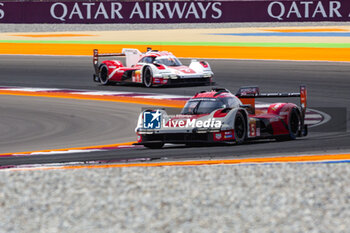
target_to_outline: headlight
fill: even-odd
[[[136,132],[141,135],[148,134],[154,134],[155,132],[151,130],[146,130],[142,129]]]
[[[177,75],[175,74],[162,74],[162,78],[167,79],[176,79],[177,77]]]
[[[203,77],[207,78],[210,78],[212,75],[209,73],[205,73],[204,72]]]
[[[219,129],[209,129],[208,132],[221,132],[221,130]]]
[[[207,130],[198,130],[197,133],[207,133]]]

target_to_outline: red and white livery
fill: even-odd
[[[142,84],[146,87],[191,83],[192,84],[212,84],[213,74],[209,64],[205,61],[192,60],[189,66],[184,66],[171,52],[165,51],[159,51],[148,48],[146,53],[142,53],[137,49],[132,49],[124,48],[121,53],[117,53],[99,54],[97,49],[94,50],[93,55],[93,63],[95,71],[93,78],[94,81],[106,85],[113,83],[138,83]],[[125,56],[125,66],[120,60],[106,60],[99,63],[99,57],[116,57],[119,56]]]
[[[304,122],[305,117],[307,97],[305,86],[300,86],[300,93],[260,93],[259,87],[241,87],[235,96],[226,89],[215,89],[198,93],[189,100],[182,110],[181,114],[173,116],[169,115],[164,109],[148,110],[141,113],[135,130],[137,135],[138,144],[151,148],[161,148],[165,143],[182,144],[190,145],[194,143],[236,143],[241,144],[248,140],[263,139],[270,138],[280,140],[290,140],[307,135],[307,126]],[[293,103],[284,103],[282,102],[269,104],[267,108],[256,108],[255,103],[255,99],[260,98],[287,98],[289,97],[296,97],[300,98],[300,107]]]

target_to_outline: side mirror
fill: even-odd
[[[243,104],[241,105],[240,106],[240,107],[246,109],[249,114],[255,114],[255,110],[252,106],[251,104]]]
[[[157,66],[157,67],[161,65],[159,62],[159,61],[154,60],[152,63],[156,66]]]
[[[249,104],[243,104],[239,106],[242,108],[248,109],[251,108],[251,105]]]

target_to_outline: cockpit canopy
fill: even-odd
[[[152,63],[156,62],[157,64],[161,64],[167,66],[182,66],[182,64],[176,57],[172,56],[145,56],[138,62],[141,63]]]
[[[234,96],[233,96],[228,97],[208,98],[194,98],[189,100],[186,104],[182,110],[181,114],[188,115],[209,114],[213,111],[216,110],[223,108],[236,108],[243,104],[242,103],[238,98]]]
[[[156,57],[155,60],[157,63],[162,64],[168,66],[181,66],[182,64],[176,57],[172,56],[169,56],[165,57]]]

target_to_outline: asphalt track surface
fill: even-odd
[[[306,84],[308,88],[308,102],[309,106],[317,109],[321,108],[331,115],[332,119],[328,124],[311,129],[308,137],[286,142],[276,142],[272,140],[265,140],[248,143],[244,145],[196,147],[172,146],[157,150],[143,148],[123,149],[109,151],[69,154],[36,155],[23,157],[0,158],[0,165],[28,164],[88,161],[115,161],[139,158],[166,159],[233,158],[241,158],[274,155],[332,153],[350,151],[349,115],[350,103],[350,63],[322,62],[265,61],[225,60],[217,60],[208,60],[215,74],[217,86],[228,88],[234,92],[241,86],[250,85],[259,85],[261,92],[292,91],[298,91],[299,84]],[[26,56],[0,56],[0,86],[44,87],[74,89],[126,91],[187,95],[192,95],[201,90],[206,90],[211,87],[203,86],[156,88],[147,89],[137,85],[105,86],[92,82],[92,62],[90,57]],[[108,107],[101,110],[96,109],[95,114],[100,114],[103,121],[107,122],[111,120],[115,122],[120,118],[124,119],[126,124],[132,125],[130,128],[121,129],[116,126],[117,138],[111,143],[117,143],[122,139],[133,138],[132,121],[137,122],[129,116],[130,112],[138,111],[140,106],[130,109],[134,105],[129,105],[124,114],[123,109],[117,113],[117,119],[110,119],[107,114],[101,114],[105,111],[109,112]],[[71,141],[74,136],[74,127],[66,127],[66,131],[61,132],[63,143]],[[13,114],[19,114],[20,109],[3,108],[12,101],[1,101],[1,115],[10,114],[13,109]],[[90,122],[89,127],[94,127],[96,135],[103,135],[105,128],[100,128],[99,119],[92,117],[96,122]],[[93,135],[86,140],[95,144],[107,144],[102,136],[94,139]],[[2,135],[1,140],[1,145],[7,145],[13,143],[14,138]],[[43,145],[42,141],[34,139],[30,141],[34,145]],[[345,109],[345,114],[331,108],[335,107]],[[21,120],[20,128],[26,128],[26,122]],[[24,108],[24,113],[31,114],[29,110]],[[110,108],[121,104],[114,102]],[[187,59],[182,62],[187,64],[191,61]],[[0,95],[0,99],[9,98]],[[2,121],[0,125],[7,124]],[[1,121],[5,118],[1,117]]]
[[[135,128],[133,119],[137,118],[142,106],[138,105],[134,106],[126,103],[118,103],[117,107],[115,103],[100,101],[86,101],[67,99],[1,95],[0,98],[0,132],[0,153],[12,152],[33,151],[48,149],[86,147],[94,145],[98,145],[102,142],[106,145],[126,142],[135,140],[135,136],[131,133]],[[130,132],[130,133],[120,134],[120,132]]]

